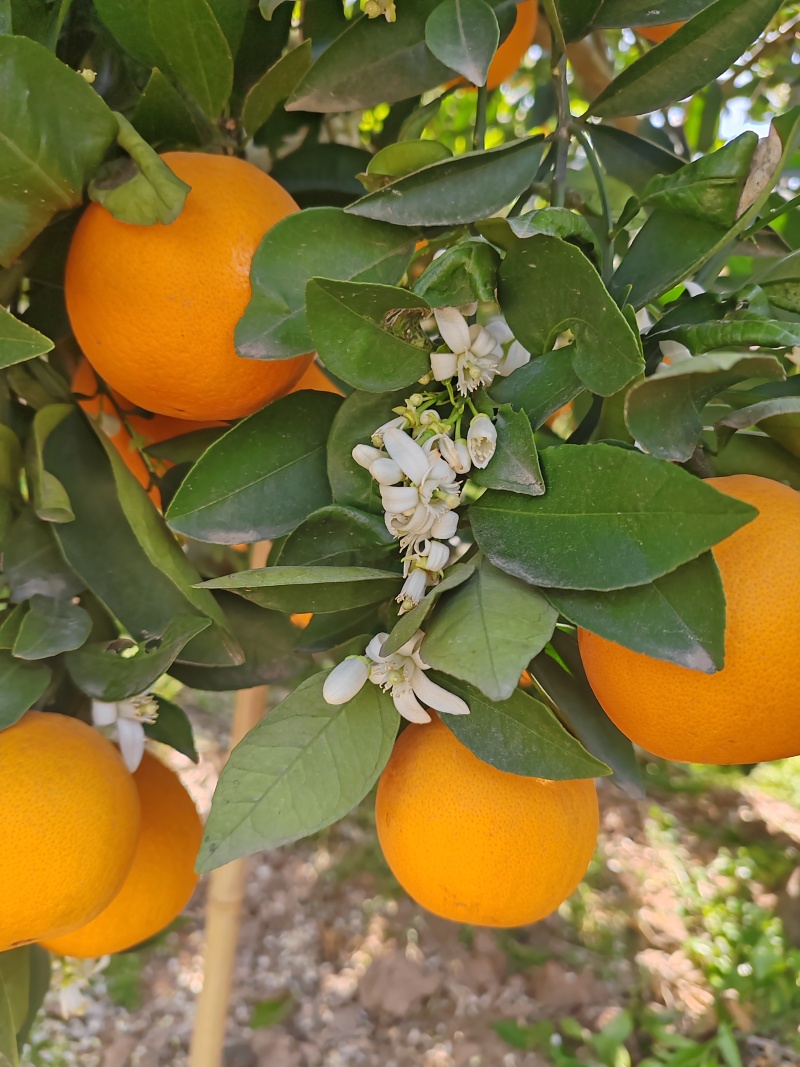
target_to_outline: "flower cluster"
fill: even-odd
[[[485,326],[469,324],[459,308],[443,308],[433,311],[433,320],[443,343],[431,355],[431,371],[419,381],[425,386],[436,380],[446,386],[441,392],[416,392],[403,405],[394,409],[395,417],[375,430],[369,444],[357,444],[351,455],[379,485],[387,531],[401,543],[404,581],[397,598],[400,615],[414,608],[441,579],[452,555],[448,543],[456,534],[464,480],[472,468],[485,469],[496,450],[497,432],[491,416],[477,409],[471,393],[490,384],[496,375],[507,375],[530,360],[530,355],[515,339],[502,319]],[[424,634],[420,631],[388,658],[379,655],[387,634],[380,634],[369,643],[364,656],[347,658],[329,675],[322,693],[329,704],[341,704],[352,698],[368,680],[391,692],[399,712],[414,723],[430,721],[420,699],[436,710],[457,714],[469,712],[464,702],[428,680],[419,650]]]

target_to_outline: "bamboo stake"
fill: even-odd
[[[206,942],[203,987],[198,998],[189,1056],[189,1067],[221,1067],[232,978],[245,885],[246,860],[239,859],[213,871],[210,876],[205,917]],[[266,710],[268,686],[259,686],[237,692],[230,739],[231,750],[261,718]],[[262,542],[252,545],[249,564],[254,568],[265,566],[270,542]]]

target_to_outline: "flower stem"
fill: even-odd
[[[571,114],[566,73],[566,57],[562,54],[553,73],[555,82],[557,107],[557,127],[554,135],[556,146],[556,160],[551,200],[552,206],[564,206],[566,197],[567,167],[569,147]]]
[[[473,140],[473,146],[474,150],[484,150],[487,120],[488,87],[484,84],[478,88],[476,107],[476,113]]]

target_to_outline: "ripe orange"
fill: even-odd
[[[320,367],[314,362],[312,362],[301,378],[292,388],[290,392],[297,392],[305,390],[328,391],[340,396],[344,395],[338,387],[331,381]]]
[[[197,430],[226,425],[218,421],[192,422],[158,414],[149,415],[142,412],[126,398],[114,390],[108,389],[110,396],[100,391],[97,375],[85,358],[79,364],[72,378],[71,389],[79,397],[78,404],[91,419],[97,422],[116,448],[126,465],[149,494],[156,506],[160,508],[161,498],[157,486],[151,486],[152,478],[151,471],[160,476],[172,465],[169,461],[150,458],[150,469],[139,449]],[[124,415],[127,426],[121,421],[120,412]]]
[[[0,733],[0,795],[2,799],[2,820],[0,824],[0,951],[73,930],[98,914],[118,891],[131,865],[139,829],[140,807],[133,781],[115,747],[94,729],[77,719],[59,714],[30,711],[16,724]]]
[[[800,707],[798,703],[796,673],[800,655],[800,494],[780,483],[750,474],[708,479],[718,490],[758,507],[759,516],[712,549],[722,577],[727,606],[724,668],[712,676],[637,653],[587,631],[579,630],[579,647],[590,685],[609,717],[633,742],[658,756],[682,762],[697,762],[720,765],[768,761],[800,754]]]
[[[660,43],[669,37],[685,23],[681,21],[673,23],[661,25],[653,25],[645,27],[636,27],[634,31],[654,43]]]
[[[474,756],[436,716],[429,724],[408,726],[399,737],[378,785],[376,808],[378,837],[388,864],[407,892],[420,904],[437,915],[459,922],[501,927],[531,923],[550,915],[574,890],[585,873],[595,847],[599,822],[596,790],[592,780],[549,781],[500,771]]]
[[[132,778],[142,807],[141,827],[132,866],[120,890],[106,908],[89,923],[61,937],[45,939],[44,946],[55,953],[81,958],[93,958],[125,950],[157,934],[183,910],[197,882],[194,866],[202,835],[202,824],[193,802],[175,773],[149,752],[145,752],[142,762]]]
[[[66,303],[74,335],[91,364],[108,384],[144,410],[193,421],[231,419],[250,414],[290,390],[309,364],[311,355],[283,361],[240,359],[233,346],[234,329],[251,296],[249,273],[252,256],[267,229],[298,208],[287,192],[261,170],[241,159],[203,153],[167,152],[162,157],[191,188],[181,215],[170,225],[138,226],[118,222],[100,204],[90,204],[78,224],[69,252],[65,282]]]
[[[496,89],[516,72],[534,39],[538,22],[538,0],[521,0],[517,5],[515,22],[507,37],[499,46],[490,64],[487,79],[487,89],[492,90]],[[465,80],[459,78],[447,83],[448,87],[462,83],[466,84]]]

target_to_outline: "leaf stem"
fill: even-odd
[[[557,126],[554,136],[556,147],[555,171],[551,199],[552,206],[564,206],[566,198],[567,168],[570,134],[569,130],[571,119],[569,96],[566,73],[566,56],[562,54],[553,72],[555,82],[557,109]]]
[[[486,84],[478,87],[476,106],[476,113],[473,140],[473,146],[474,150],[484,150],[487,122],[488,89]]]
[[[613,257],[614,253],[612,233],[613,229],[613,219],[609,197],[604,175],[596,152],[584,129],[577,122],[570,125],[570,131],[574,134],[584,151],[595,181],[600,199],[605,233],[602,248],[602,274],[603,280],[607,281],[613,270]]]

